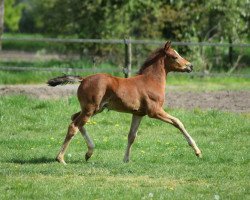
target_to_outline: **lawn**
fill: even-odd
[[[193,76],[191,74],[169,73],[167,80],[167,86],[175,86],[179,88],[179,90],[185,91],[189,90],[196,91],[206,91],[211,90],[209,91],[228,90],[250,90],[250,80],[249,78],[229,76],[215,77],[203,77]],[[0,71],[0,85],[4,85],[7,84],[11,85],[16,84],[44,84],[50,79],[57,76],[60,76],[64,73],[60,72],[33,71]],[[86,76],[94,73],[89,72],[65,72],[66,74]],[[110,73],[113,75],[123,77],[123,73]]]
[[[138,136],[132,148],[131,163],[122,163],[131,117],[129,114],[124,114],[111,111],[105,111],[95,117],[85,126],[96,144],[96,148],[93,157],[86,163],[84,157],[86,146],[80,134],[74,138],[66,154],[66,161],[68,165],[64,166],[53,161],[65,136],[67,127],[70,121],[70,115],[80,110],[75,97],[58,100],[37,100],[22,96],[6,96],[0,98],[0,150],[2,155],[0,159],[0,199],[147,199],[250,199],[249,168],[250,115],[221,112],[212,110],[204,111],[196,109],[190,111],[184,110],[167,110],[173,115],[181,119],[203,152],[203,159],[196,158],[193,152],[177,129],[161,122],[145,117],[139,129]]]
[[[12,85],[15,84],[39,84],[46,83],[48,79],[56,76],[60,76],[64,73],[72,75],[77,75],[86,76],[100,72],[110,73],[110,74],[115,76],[124,77],[124,74],[122,72],[122,66],[118,66],[110,63],[104,62],[98,63],[93,69],[93,64],[91,60],[86,58],[81,60],[82,59],[56,60],[35,60],[28,61],[6,60],[0,60],[0,66],[9,67],[13,67],[13,66],[22,68],[24,67],[28,68],[32,68],[32,70],[28,71],[19,70],[15,71],[4,71],[0,70],[0,85],[8,84]],[[203,76],[200,74],[195,74],[196,71],[193,73],[169,73],[167,80],[167,85],[177,86],[181,90],[203,91],[212,90],[212,91],[219,90],[250,90],[250,79],[248,76],[250,72],[249,68],[244,68],[230,75],[223,72],[215,72],[217,76]],[[135,75],[139,68],[134,66],[132,68],[133,74],[131,75]],[[45,71],[49,68],[52,70],[63,69],[62,71]],[[84,71],[73,71],[74,69]],[[73,69],[73,70],[65,70],[68,68]]]

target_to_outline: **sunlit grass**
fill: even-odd
[[[229,76],[225,74],[219,74],[219,76],[218,77],[214,76],[210,77],[209,76],[205,77],[201,77],[190,74],[181,74],[173,73],[168,75],[167,84],[172,85],[178,87],[178,89],[185,91],[189,90],[196,91],[205,91],[212,90],[210,91],[221,90],[250,90],[250,78],[244,77]]]
[[[86,146],[80,134],[74,138],[66,154],[65,160],[69,164],[65,166],[56,163],[54,159],[59,150],[66,133],[67,127],[70,122],[70,115],[80,110],[75,97],[61,100],[36,100],[21,96],[0,97],[0,149],[2,153],[0,159],[0,199],[67,199],[71,198],[78,199],[179,199],[249,199],[249,179],[249,141],[250,119],[248,114],[238,114],[215,111],[203,111],[197,108],[192,111],[180,110],[168,110],[171,114],[181,119],[203,152],[203,159],[197,159],[193,152],[177,129],[159,121],[147,118],[143,119],[136,141],[132,148],[131,162],[125,165],[122,160],[127,141],[127,133],[129,129],[131,118],[130,114],[124,114],[111,111],[105,111],[91,119],[86,126],[96,145],[93,157],[86,164],[84,157]]]
[[[118,66],[113,64],[102,62],[98,63],[94,66],[91,59],[73,59],[71,60],[52,60],[22,61],[0,61],[0,66],[8,67],[9,66],[33,68],[33,70],[29,71],[0,71],[0,84],[39,84],[47,82],[47,80],[53,77],[62,75],[64,73],[72,75],[76,75],[87,76],[93,74],[102,72],[121,77],[125,77],[122,71],[122,66]],[[224,72],[218,74],[218,76],[206,76],[204,77],[198,74],[192,73],[189,74],[185,73],[169,73],[167,79],[167,85],[177,86],[180,90],[192,90],[196,91],[217,90],[250,90],[250,77],[244,77],[244,75],[249,74],[249,70],[245,69],[245,72],[244,70],[240,72],[242,76],[237,78],[237,73],[229,75]],[[59,69],[64,69],[69,68],[86,70],[81,72],[75,72],[71,70],[57,71],[44,71],[34,70],[35,67],[40,69],[44,68]],[[133,72],[132,75],[135,75],[139,68],[137,67],[132,67]]]
[[[250,78],[236,77],[199,77],[195,76],[193,77],[189,75],[185,74],[169,73],[168,77],[166,82],[167,86],[174,86],[181,90],[185,91],[189,90],[196,91],[204,91],[211,90],[209,91],[224,90],[250,90]],[[58,76],[60,76],[64,73],[60,72],[33,71],[0,71],[0,84],[39,84],[46,83],[48,79]],[[90,72],[79,73],[81,72],[65,72],[66,74],[86,76],[94,74]],[[112,75],[123,77],[122,72],[113,72]]]

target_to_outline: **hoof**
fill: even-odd
[[[66,165],[66,162],[62,159],[58,157],[57,156],[55,160],[60,163],[64,165]]]
[[[85,155],[85,160],[88,161],[91,156],[90,155],[89,156],[87,152]]]
[[[198,158],[202,158],[202,153],[200,152],[201,153],[196,153],[196,155]]]
[[[128,158],[124,158],[123,161],[125,163],[129,163],[129,159]]]

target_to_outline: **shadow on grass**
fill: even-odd
[[[23,164],[39,164],[52,163],[56,162],[55,158],[50,158],[42,157],[40,158],[33,158],[29,160],[19,159],[14,159],[10,160],[10,163]]]
[[[40,158],[33,158],[28,160],[26,159],[13,159],[9,160],[10,163],[21,164],[39,164],[54,163],[58,163],[55,158],[52,158],[42,157]],[[87,164],[88,163],[92,163],[90,162],[86,162],[86,161],[82,159],[76,160],[66,160],[68,159],[65,160],[67,164],[79,164],[83,163]]]

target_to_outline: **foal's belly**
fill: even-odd
[[[138,113],[142,113],[141,104],[141,102],[137,99],[123,98],[115,97],[111,97],[111,98],[104,100],[101,104],[101,105],[103,108],[107,108],[108,110],[112,110],[120,112],[131,113],[135,114]]]
[[[128,112],[129,111],[134,111],[139,110],[140,106],[140,102],[137,100],[135,100],[124,102],[124,98],[123,100],[119,99],[115,99],[110,101],[109,102],[107,106],[107,108],[112,109],[110,110],[124,111]]]

